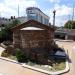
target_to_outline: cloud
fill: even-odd
[[[46,0],[49,1],[52,3],[60,3],[60,0]]]
[[[27,7],[32,6],[36,6],[39,7],[40,6],[40,9],[42,7],[42,3],[41,5],[38,6],[37,3],[39,3],[37,2],[41,0],[3,0],[4,1],[1,0],[0,3],[0,11],[1,17],[5,17],[10,18],[10,16],[16,16],[17,18],[18,14],[18,3],[19,5],[20,10],[19,8],[20,12],[20,16],[26,16],[26,11],[25,11]],[[53,25],[53,11],[55,8],[56,12],[56,24],[57,26],[61,26],[62,23],[62,25],[69,19],[68,16],[69,15],[73,16],[72,15],[72,6],[71,8],[69,4],[68,6],[63,4],[61,6],[60,3],[61,0],[44,0],[50,3],[51,4],[53,4],[53,6],[48,6],[47,8],[49,9],[44,9],[45,13],[49,16],[50,16],[50,21]],[[45,7],[44,5],[43,8]]]
[[[50,21],[53,25],[53,12],[54,8],[56,10],[56,24],[57,26],[61,26],[65,24],[64,23],[68,20],[69,20],[69,14],[71,18],[72,14],[73,9],[72,11],[73,8],[65,5],[63,5],[55,4],[54,6],[55,7],[51,9],[50,9],[49,13],[50,11],[49,17],[50,15]]]
[[[60,3],[60,0],[49,0],[53,3]]]
[[[72,13],[72,8],[65,5],[61,5],[61,6],[57,4],[56,4],[54,9],[56,10],[56,14],[57,16],[61,16],[68,15]]]
[[[1,16],[4,17],[8,17],[9,18],[11,16],[17,16],[18,9],[18,5],[19,3],[20,15],[21,16],[25,16],[25,11],[27,7],[32,6],[37,6],[36,0],[4,0],[4,1],[0,3],[0,8]]]

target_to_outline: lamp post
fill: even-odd
[[[55,20],[56,10],[54,10],[53,13],[53,26],[55,26]]]

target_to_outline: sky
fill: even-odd
[[[75,0],[0,0],[0,17],[3,17],[10,18],[10,16],[16,16],[17,18],[18,14],[18,3],[19,5],[19,16],[26,16],[26,8],[29,7],[37,7],[43,11],[44,13],[50,17],[50,21],[52,25],[53,23],[53,10],[56,10],[56,18],[55,22],[56,26],[64,26],[65,22],[69,21],[67,20],[72,20],[73,10],[73,6],[75,6]],[[75,21],[75,16],[74,19]]]

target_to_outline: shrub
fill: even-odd
[[[9,54],[15,56],[16,51],[15,50],[12,46],[7,46],[6,49]]]
[[[12,45],[12,42],[10,41],[4,41],[3,44],[7,46]]]
[[[2,52],[1,56],[4,57],[8,57],[10,54],[6,51],[8,50],[6,50]]]
[[[18,62],[23,62],[21,63],[26,62],[28,61],[26,56],[25,53],[23,53],[20,49],[16,49],[16,55]]]

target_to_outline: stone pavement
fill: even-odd
[[[74,68],[74,67],[73,63],[72,63],[74,59],[72,59],[72,50],[75,45],[75,42],[71,41],[73,42],[69,41],[71,42],[67,41],[56,41],[56,42],[58,45],[59,46],[62,48],[64,48],[66,52],[68,51],[69,58],[69,62],[70,70],[68,73],[62,74],[65,75],[75,75]]]
[[[1,59],[0,60],[0,73],[3,75],[46,75],[46,74],[33,70],[26,68],[22,67],[21,65],[14,63]]]

